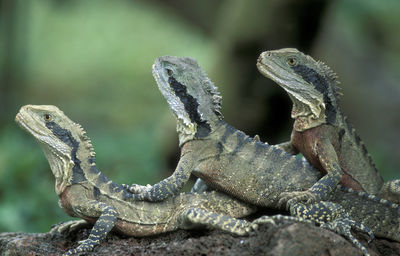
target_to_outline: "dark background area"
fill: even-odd
[[[324,61],[339,74],[344,94],[341,106],[365,143],[377,166],[386,180],[400,177],[400,138],[399,134],[400,120],[400,34],[400,2],[396,0],[339,0],[335,1],[311,0],[219,0],[189,1],[185,0],[117,1],[38,0],[34,1],[14,0],[0,0],[0,231],[46,232],[50,225],[70,218],[57,206],[57,196],[54,191],[54,179],[43,153],[33,138],[16,126],[14,118],[20,107],[26,104],[50,104],[58,106],[73,120],[85,127],[96,149],[98,167],[108,176],[119,183],[152,184],[172,174],[179,154],[174,118],[151,76],[151,66],[155,58],[162,55],[190,56],[197,59],[223,94],[223,114],[229,123],[251,135],[259,134],[263,140],[273,144],[289,140],[292,123],[290,117],[291,103],[285,92],[258,72],[255,65],[258,56],[263,50],[294,47]]]

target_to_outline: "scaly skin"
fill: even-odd
[[[232,217],[242,217],[254,212],[255,208],[217,192],[190,193],[180,194],[162,202],[153,203],[132,201],[132,195],[127,189],[127,185],[119,185],[111,181],[96,169],[93,149],[90,141],[81,127],[74,123],[57,108],[53,106],[38,106],[28,105],[22,107],[16,118],[17,123],[35,137],[45,152],[56,180],[56,191],[60,198],[59,205],[70,216],[82,218],[83,221],[72,221],[58,225],[51,230],[52,233],[76,229],[88,223],[94,224],[88,239],[81,241],[79,247],[68,250],[64,255],[70,255],[92,251],[94,247],[102,241],[112,229],[128,236],[147,236],[179,229],[190,229],[200,226],[214,227],[236,235],[246,235],[260,223],[275,223],[274,220],[288,219],[287,216],[278,215],[270,217],[264,216],[252,222],[236,219]],[[322,213],[316,214],[314,207],[309,209],[301,204],[292,207],[292,212],[300,217],[290,217],[292,221],[310,222],[303,217],[307,211],[320,218],[332,218],[328,224],[318,219],[313,220],[328,229],[337,230],[336,226],[345,220],[348,224],[341,233],[347,237],[367,255],[367,249],[354,239],[349,231],[351,226],[369,233],[372,239],[372,234],[368,228],[353,221],[350,217],[339,214],[332,216],[329,211],[333,207],[342,209],[340,205],[333,204],[327,208],[323,205],[316,207]]]
[[[304,54],[296,49],[288,48],[278,50],[262,52],[257,62],[257,67],[262,74],[274,81],[288,93],[293,103],[292,116],[295,120],[290,142],[281,145],[286,150],[294,154],[302,153],[309,162],[327,176],[332,177],[331,190],[339,181],[344,186],[376,195],[396,203],[400,203],[400,180],[395,180],[385,184],[384,183],[363,143],[341,111],[338,102],[340,94],[336,74],[322,62],[316,61],[309,56]],[[301,192],[293,192],[285,194],[287,201],[290,197],[294,201],[307,201],[312,202],[317,201],[327,195],[311,189]],[[321,180],[315,185],[325,182]],[[328,190],[322,192],[329,192]]]
[[[104,239],[109,231],[113,230],[129,236],[148,236],[178,229],[189,229],[200,225],[218,228],[233,234],[242,235],[246,234],[257,226],[247,221],[236,219],[253,213],[255,208],[221,193],[214,192],[194,193],[181,193],[162,202],[154,203],[133,201],[132,194],[124,185],[119,185],[110,180],[96,168],[93,148],[89,139],[81,127],[70,120],[64,113],[54,106],[41,106],[27,105],[22,107],[16,117],[17,123],[36,138],[41,146],[50,164],[53,173],[56,179],[56,191],[59,197],[59,205],[68,215],[81,218],[94,225],[88,239],[81,241],[79,246],[66,252],[65,256],[90,251]],[[82,222],[70,222],[53,230],[62,230],[83,224]],[[273,222],[269,218],[267,222]]]
[[[171,176],[152,186],[132,185],[131,191],[135,193],[135,200],[161,201],[178,193],[187,181],[191,173],[201,178],[210,186],[247,202],[260,206],[278,209],[282,208],[280,201],[282,193],[307,189],[317,182],[321,177],[320,172],[305,161],[283,151],[277,147],[260,142],[258,138],[253,139],[226,123],[220,111],[220,105],[221,97],[214,86],[195,60],[188,58],[180,58],[168,56],[157,59],[153,67],[153,74],[160,90],[166,99],[178,122],[177,130],[179,134],[181,150],[181,157],[175,170]],[[325,199],[340,205],[345,211],[350,213],[350,217],[361,224],[367,223],[375,235],[400,241],[400,215],[398,207],[378,198],[366,195],[362,197],[357,193],[346,193],[340,190],[336,190]],[[296,204],[291,204],[291,210],[297,210]],[[318,189],[323,190],[326,185],[322,184]]]

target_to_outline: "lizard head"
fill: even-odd
[[[211,133],[217,121],[223,119],[223,117],[220,111],[221,106],[221,97],[216,88],[195,60],[190,58],[184,58],[169,56],[157,58],[153,66],[153,75],[158,85],[159,89],[164,96],[174,114],[178,120],[178,125],[177,129],[180,137],[180,144],[192,139],[204,138]]]
[[[314,127],[324,123],[334,124],[336,121],[337,99],[340,94],[336,74],[328,67],[323,63],[315,60],[309,56],[304,54],[296,49],[290,48],[263,52],[259,57],[257,63],[257,67],[262,74],[271,79],[287,91],[293,103],[292,117],[296,120],[295,125],[295,129],[300,131]]]
[[[80,168],[81,164],[94,165],[94,152],[90,141],[82,127],[72,121],[60,110],[57,107],[49,105],[24,105],[15,117],[16,123],[33,136],[40,144],[48,160],[53,173],[56,179],[56,189],[57,193],[61,193],[66,186],[70,184],[72,177],[72,172],[73,168]],[[85,158],[85,163],[82,162]]]

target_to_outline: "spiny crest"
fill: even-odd
[[[317,61],[317,64],[326,77],[328,78],[333,91],[334,95],[336,99],[340,99],[340,98],[343,94],[342,95],[342,90],[340,86],[340,81],[338,81],[338,77],[336,73],[328,66],[323,62],[321,61]]]
[[[93,158],[95,155],[95,153],[94,148],[90,139],[87,135],[86,131],[83,128],[80,124],[74,123],[74,125],[77,129],[80,132],[78,133],[80,138],[85,145],[88,150],[90,151],[90,154]]]
[[[212,99],[214,112],[222,119],[223,117],[221,110],[222,97],[218,89],[208,77],[205,73],[206,72],[202,71],[202,77],[205,79],[202,81],[202,85],[206,88],[204,89],[211,95]]]

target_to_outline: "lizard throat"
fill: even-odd
[[[325,119],[324,110],[323,112],[324,108],[325,107],[321,106],[320,107],[319,115],[317,115],[312,111],[308,105],[300,101],[289,93],[291,100],[292,98],[293,106],[291,116],[295,120],[294,125],[294,129],[297,131],[301,132],[303,131],[320,125],[326,123]]]
[[[73,163],[72,172],[71,184],[76,184],[80,182],[86,181],[86,178],[82,168],[81,167],[81,162],[79,158],[78,159],[77,154],[80,144],[73,136],[71,132],[59,126],[57,123],[53,122],[49,122],[45,124],[47,128],[50,129],[55,136],[66,144],[71,148],[71,153],[70,157]],[[65,174],[64,174],[67,178],[69,176]]]
[[[316,71],[315,70],[304,65],[297,65],[292,67],[293,71],[299,75],[308,83],[312,84],[318,92],[322,93],[323,104],[316,106],[310,106],[309,105],[310,109],[314,107],[319,108],[323,107],[324,112],[317,116],[314,116],[310,121],[312,122],[308,125],[318,126],[315,124],[319,122],[331,124],[335,124],[337,117],[336,104],[332,90],[330,85],[327,79]],[[295,103],[293,108],[297,107]],[[313,119],[317,122],[311,120]]]
[[[201,138],[205,137],[210,134],[211,130],[210,124],[206,121],[202,119],[199,113],[199,104],[197,100],[191,95],[187,91],[187,87],[179,82],[173,77],[169,77],[168,82],[171,88],[175,94],[180,100],[184,107],[186,112],[190,119],[191,123],[195,124],[195,133],[194,138]],[[192,130],[190,126],[188,130]]]

